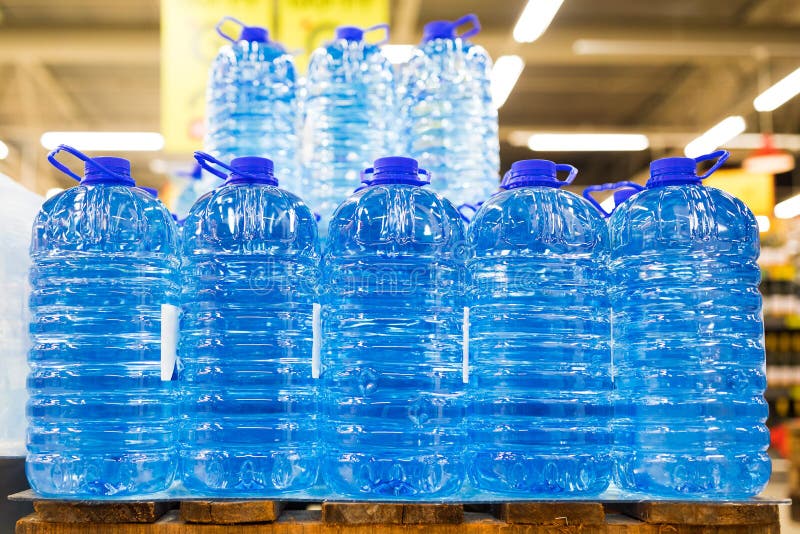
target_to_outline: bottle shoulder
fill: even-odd
[[[469,243],[475,255],[510,254],[524,254],[604,253],[608,246],[608,230],[606,222],[593,206],[583,198],[569,191],[550,187],[522,187],[497,193],[484,202],[473,218],[469,228]]]
[[[428,188],[401,184],[370,186],[353,194],[335,210],[329,228],[326,255],[337,256],[354,256],[365,254],[384,256],[411,254],[441,257],[455,257],[462,253],[466,238],[464,226],[459,214],[451,202]]]
[[[310,210],[302,200],[292,193],[274,186],[258,184],[231,184],[222,186],[202,196],[192,207],[183,224],[183,250],[186,255],[200,252],[297,254],[315,257],[319,254],[319,246],[316,220]]]
[[[230,72],[246,68],[254,75],[272,74],[293,81],[296,77],[296,69],[293,56],[280,46],[272,43],[265,43],[239,41],[222,47],[211,65],[210,79],[214,80]]]
[[[145,252],[173,254],[177,249],[177,229],[171,215],[162,202],[154,198],[144,190],[134,187],[111,185],[84,186],[79,185],[62,192],[45,201],[34,222],[31,249],[32,255],[61,251],[86,253]]]

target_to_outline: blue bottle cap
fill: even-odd
[[[250,156],[236,158],[231,161],[231,166],[232,172],[226,181],[227,184],[234,183],[262,183],[277,186],[278,181],[274,174],[274,165],[271,159],[261,157]]]
[[[473,14],[468,14],[455,21],[440,20],[430,22],[424,26],[423,33],[423,43],[437,39],[445,39],[468,38],[478,33],[481,28],[477,16]],[[457,29],[466,23],[471,23],[473,27],[461,34],[457,34]]]
[[[730,155],[727,151],[721,150],[695,158],[677,157],[664,158],[653,161],[650,165],[650,177],[646,184],[647,188],[660,187],[674,185],[700,184],[704,178],[708,177],[726,161]],[[713,159],[717,160],[707,172],[701,175],[696,174],[697,163]]]
[[[376,159],[373,166],[373,171],[369,180],[369,185],[384,184],[406,184],[422,186],[430,183],[430,176],[428,171],[419,168],[417,160],[406,157],[395,156]]]
[[[335,33],[336,39],[342,39],[350,41],[359,41],[363,40],[364,34],[364,30],[358,27],[350,26],[341,26],[337,28]]]
[[[574,179],[578,171],[575,167],[565,164],[557,164],[549,160],[533,159],[515,161],[504,177],[501,186],[504,189],[512,189],[527,186],[541,186],[558,188],[571,183]],[[557,175],[558,171],[568,171],[568,177],[563,181],[558,180]]]

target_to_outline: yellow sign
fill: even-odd
[[[303,51],[295,57],[298,72],[305,73],[309,56],[313,50],[334,37],[335,28],[342,25],[356,26],[364,28],[383,23],[389,23],[389,0],[277,0],[277,40],[291,52]]]
[[[205,126],[205,97],[208,72],[212,61],[226,41],[216,33],[215,26],[225,16],[233,16],[248,25],[264,26],[271,30],[273,19],[273,0],[161,0],[161,129],[165,139],[165,151],[189,155],[195,150],[201,149]],[[236,28],[230,29],[226,26],[226,30],[236,32]]]
[[[773,175],[762,173],[752,173],[739,169],[721,169],[703,181],[704,185],[723,190],[742,200],[751,210],[756,215],[771,215],[773,211],[775,196]]]

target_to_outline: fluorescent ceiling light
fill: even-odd
[[[164,145],[164,138],[160,133],[152,132],[47,132],[42,135],[40,140],[42,145],[49,150],[55,149],[59,144],[65,144],[80,150],[95,151],[157,151],[162,149]]]
[[[415,46],[410,44],[394,44],[390,45],[383,45],[381,49],[385,57],[393,64],[402,64],[407,62],[411,59]]]
[[[638,134],[588,133],[571,134],[567,133],[543,133],[531,135],[528,141],[528,147],[534,151],[640,151],[649,148],[649,141],[646,135]]]
[[[759,232],[763,233],[769,231],[770,227],[770,220],[768,216],[758,215],[760,216],[756,216],[757,224],[758,222]]]
[[[800,67],[786,77],[779,81],[759,95],[754,99],[753,104],[754,108],[760,112],[764,112],[773,111],[795,96],[800,92]]]
[[[9,154],[9,149],[7,145],[2,141],[0,141],[0,160],[7,158]]]
[[[546,31],[562,4],[564,0],[529,0],[518,19],[513,31],[513,36],[516,41],[522,43],[530,43],[537,39]]]
[[[521,57],[514,55],[502,56],[495,62],[491,72],[491,89],[492,103],[497,110],[504,104],[514,87],[524,68],[524,62]]]
[[[746,124],[744,118],[740,116],[731,116],[726,118],[686,145],[684,152],[687,157],[694,158],[712,152],[746,130]]]
[[[775,205],[774,212],[775,217],[781,219],[790,219],[800,214],[800,195],[796,195]]]

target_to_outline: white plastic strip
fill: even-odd
[[[317,380],[320,376],[321,366],[321,306],[317,303],[313,303],[312,320],[312,378]]]
[[[179,316],[180,310],[177,306],[170,304],[161,304],[161,353],[160,357],[161,371],[161,381],[171,381],[174,372],[177,358],[177,346],[179,331]]]
[[[462,372],[462,380],[465,385],[469,382],[469,307],[464,307],[463,314],[463,339]]]

